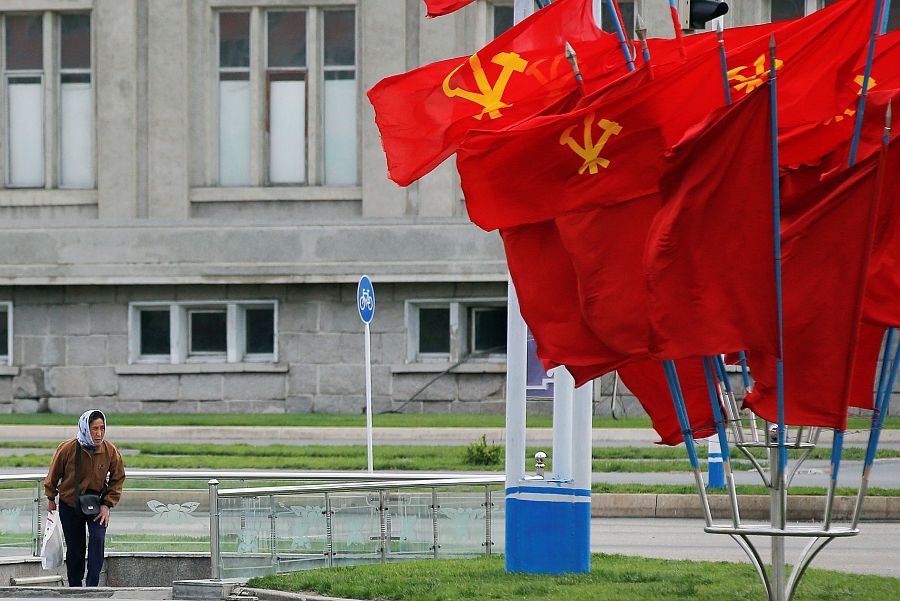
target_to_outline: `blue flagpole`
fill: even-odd
[[[870,80],[876,40],[878,35],[881,30],[879,27],[879,18],[884,4],[884,0],[876,0],[876,6],[873,19],[865,69],[861,92],[858,104],[854,132],[852,140],[849,161],[850,166],[855,165],[859,140],[861,132],[868,90]],[[885,18],[887,15],[887,11],[885,11]]]
[[[717,436],[720,447],[722,467],[722,473],[718,482],[714,482],[714,475],[712,458],[708,459],[709,471],[709,488],[724,488],[725,484],[724,480],[727,473],[730,472],[730,455],[726,433],[716,385],[709,357],[703,357],[703,364],[712,411],[716,427]]]
[[[743,351],[739,351],[739,358],[742,370],[742,377],[745,390],[749,391],[752,385],[750,379],[749,374],[749,370],[747,362],[746,353]]]
[[[891,0],[884,0],[884,5],[882,11],[882,19],[880,31],[880,35],[884,35],[886,33],[888,25],[890,8],[891,6]]]
[[[634,71],[635,67],[633,61],[624,32],[621,24],[617,18],[615,8],[613,4],[613,0],[605,0],[605,3],[615,24],[616,34],[620,43],[629,71]]]
[[[728,74],[723,31],[720,21],[717,25],[717,35],[719,52],[724,88],[726,103],[727,106],[732,104]]]
[[[646,28],[643,19],[639,13],[637,16],[637,28],[636,32],[640,40],[642,48],[642,57],[645,63],[649,66],[651,66],[651,57],[648,46],[646,36]]]
[[[712,517],[707,497],[690,423],[679,381],[675,364],[673,360],[664,360],[662,363],[685,444],[703,509],[705,521],[708,527],[712,525]]]
[[[774,234],[776,293],[778,324],[778,342],[779,348],[777,362],[777,402],[778,424],[778,445],[781,482],[779,486],[783,487],[787,462],[787,451],[785,447],[785,410],[783,364],[784,341],[783,314],[782,264],[780,228],[780,192],[778,152],[777,96],[775,37],[773,33],[770,40],[770,74],[769,79],[771,114],[773,196]]]

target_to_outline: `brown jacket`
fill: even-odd
[[[112,508],[117,504],[121,496],[125,477],[124,466],[121,455],[116,447],[107,440],[103,440],[100,446],[92,452],[80,446],[75,437],[61,443],[54,454],[45,483],[45,496],[53,500],[59,495],[60,501],[71,507],[76,507],[75,473],[76,467],[76,450],[81,451],[80,478],[81,482],[80,489],[81,495],[87,490],[100,491],[103,496],[102,503]]]

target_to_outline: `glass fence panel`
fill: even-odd
[[[34,540],[35,485],[31,483],[10,483],[0,490],[0,556],[15,556],[32,555]],[[46,520],[46,505],[42,513],[42,520]]]
[[[438,491],[438,509],[437,513],[439,550],[439,557],[469,556],[485,554],[486,528],[486,513],[484,488],[478,492]]]
[[[382,539],[381,495],[377,492],[337,493],[330,495],[333,530],[334,565],[343,565],[349,563],[364,563],[368,561],[380,561],[382,556],[381,537]]]
[[[325,494],[277,496],[276,527],[277,571],[282,572],[321,567],[326,565],[328,548]]]
[[[492,505],[491,518],[492,547],[491,554],[505,554],[505,495],[502,490],[494,489],[491,492],[491,501]]]
[[[277,551],[275,545],[275,511],[277,507],[273,496],[255,497],[219,498],[219,543],[221,555],[222,576],[226,578],[247,577],[275,573],[277,563]]]
[[[127,481],[120,501],[111,514],[106,541],[106,550],[112,552],[209,552],[209,495],[207,487],[190,489],[168,488],[158,488],[165,483],[157,481]]]
[[[424,491],[396,490],[385,495],[388,511],[386,522],[387,556],[394,558],[400,556],[407,558],[424,558],[433,557],[434,529],[432,506],[432,494],[430,490]]]

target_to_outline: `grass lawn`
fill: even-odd
[[[362,445],[275,445],[168,443],[120,443],[120,449],[139,451],[124,458],[130,468],[157,469],[177,469],[200,468],[223,470],[241,469],[318,470],[345,470],[364,469],[366,465],[366,448]],[[477,449],[494,449],[477,455],[482,461],[471,461],[465,445],[381,445],[376,448],[374,459],[377,470],[431,471],[503,471],[503,446],[490,445],[484,446],[479,443],[471,445]],[[637,473],[686,472],[691,470],[683,448],[661,447],[598,447],[593,450],[593,472],[628,472]],[[0,456],[0,467],[44,468],[48,465],[56,442],[0,442],[0,447],[45,450],[40,453],[31,452],[19,455]],[[863,460],[865,450],[860,448],[845,448],[844,460]],[[751,470],[751,464],[740,454],[734,453],[734,470]],[[880,459],[900,457],[900,450],[884,449],[877,454]],[[825,459],[829,457],[829,449],[816,449],[812,458]],[[701,458],[706,456],[706,445],[700,445],[697,450]],[[544,449],[534,447],[527,450],[528,457]],[[756,448],[754,454],[763,459],[764,451]]]
[[[500,557],[460,560],[409,561],[396,564],[313,570],[252,579],[250,587],[295,591],[309,591],[328,596],[399,601],[470,601],[474,599],[487,599],[495,601],[536,601],[569,599],[631,601],[684,601],[758,600],[763,598],[762,584],[749,564],[672,561],[600,554],[592,555],[591,573],[554,576],[505,573]],[[885,577],[852,575],[837,572],[811,569],[806,573],[794,601],[821,601],[841,599],[864,599],[868,601],[896,601],[900,587],[900,580]]]
[[[295,426],[318,427],[365,427],[365,415],[327,414],[121,414],[110,413],[108,417],[112,427],[119,426],[263,426],[276,427]],[[396,414],[381,414],[373,416],[374,427],[454,427],[477,428],[503,428],[505,424],[505,415]],[[58,413],[37,414],[0,414],[0,424],[5,425],[76,425],[78,416]],[[593,427],[598,428],[650,428],[650,420],[646,417],[625,417],[617,419],[607,416],[593,418]],[[548,428],[553,425],[550,416],[529,416],[526,425],[532,428]],[[866,429],[869,423],[867,419],[850,417],[847,430]],[[884,425],[885,429],[900,429],[900,417],[887,417]]]

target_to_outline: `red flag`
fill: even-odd
[[[718,111],[671,150],[666,159],[666,171],[660,183],[663,203],[650,228],[644,257],[652,337],[651,348],[654,357],[670,359],[694,356],[707,356],[748,349],[778,354],[777,306],[775,289],[771,114],[768,89],[760,89],[743,103]],[[740,165],[739,169],[726,169],[726,165]],[[737,264],[731,259],[741,257]]]
[[[650,417],[654,428],[661,437],[661,444],[674,445],[684,441],[662,365],[660,361],[646,361],[621,367],[618,372],[623,382],[636,397]],[[707,437],[715,433],[715,425],[702,360],[698,358],[676,361],[676,367],[692,431],[696,438]]]
[[[822,121],[791,131],[780,137],[779,153],[781,162],[788,168],[795,168],[805,165],[818,165],[838,146],[849,142],[854,132],[858,101],[864,79],[867,54],[863,53],[840,91],[841,105],[837,111]],[[864,115],[863,135],[857,159],[861,160],[879,148],[884,115],[888,97],[895,95],[886,91],[900,89],[900,29],[877,38],[868,88],[869,92]],[[837,160],[841,168],[847,165],[847,152]]]
[[[563,55],[565,42],[593,41],[592,51],[604,54],[604,42],[611,48],[616,43],[614,38],[595,26],[591,0],[559,0],[519,23],[470,57],[456,58],[428,65],[410,72],[386,78],[369,90],[368,96],[373,105],[387,160],[390,178],[401,185],[407,185],[426,174],[453,153],[467,131],[473,128],[500,129],[534,114],[575,88],[574,76]]]
[[[583,319],[578,303],[579,295],[574,271],[559,237],[555,224],[550,221],[501,230],[509,269],[518,296],[521,312],[535,339],[538,355],[547,369],[563,364],[570,368],[579,385],[617,367],[629,358],[617,354],[597,340]],[[575,373],[571,366],[591,366],[588,370]]]
[[[790,424],[820,426],[845,430],[851,391],[853,362],[857,347],[859,326],[877,205],[876,188],[878,157],[872,158],[829,179],[808,192],[811,200],[804,204],[813,208],[783,228],[783,292],[785,421]],[[751,350],[749,354],[756,385],[744,403],[766,420],[777,421],[776,361],[772,355]]]
[[[868,324],[883,327],[900,327],[900,180],[897,176],[900,171],[900,142],[894,140],[886,150],[883,157],[882,177],[877,222],[863,308],[863,321]]]
[[[490,229],[546,220],[561,214],[645,196],[657,192],[664,150],[679,140],[687,129],[724,104],[718,57],[708,52],[633,90],[615,90],[600,94],[591,105],[564,115],[534,118],[499,132],[471,132],[458,151],[458,165],[470,217],[480,228]],[[842,2],[781,29],[777,62],[781,67],[779,94],[785,100],[779,110],[779,121],[793,128],[834,113],[839,82],[844,82],[866,40],[872,9],[866,2]],[[737,103],[768,80],[768,40],[756,40],[728,53],[733,97]],[[531,156],[541,158],[529,162],[528,169],[508,168]],[[641,82],[639,73],[629,81]]]
[[[435,17],[445,15],[453,12],[473,2],[475,0],[424,0],[427,10],[427,17]]]
[[[635,361],[634,357],[617,354],[597,339],[585,322],[578,304],[579,295],[575,275],[553,222],[543,222],[501,230],[511,276],[515,285],[523,317],[528,325],[537,344],[539,356],[547,370],[564,364],[579,386],[618,367],[625,384],[638,399],[650,416],[654,426],[665,444],[678,444],[682,438],[661,364],[655,361]],[[699,360],[677,361],[680,380],[692,427],[700,437],[711,434],[712,413],[702,366]]]
[[[861,324],[859,334],[858,344],[855,355],[852,376],[850,406],[865,409],[874,409],[874,395],[877,365],[885,332],[884,328],[877,327]]]

